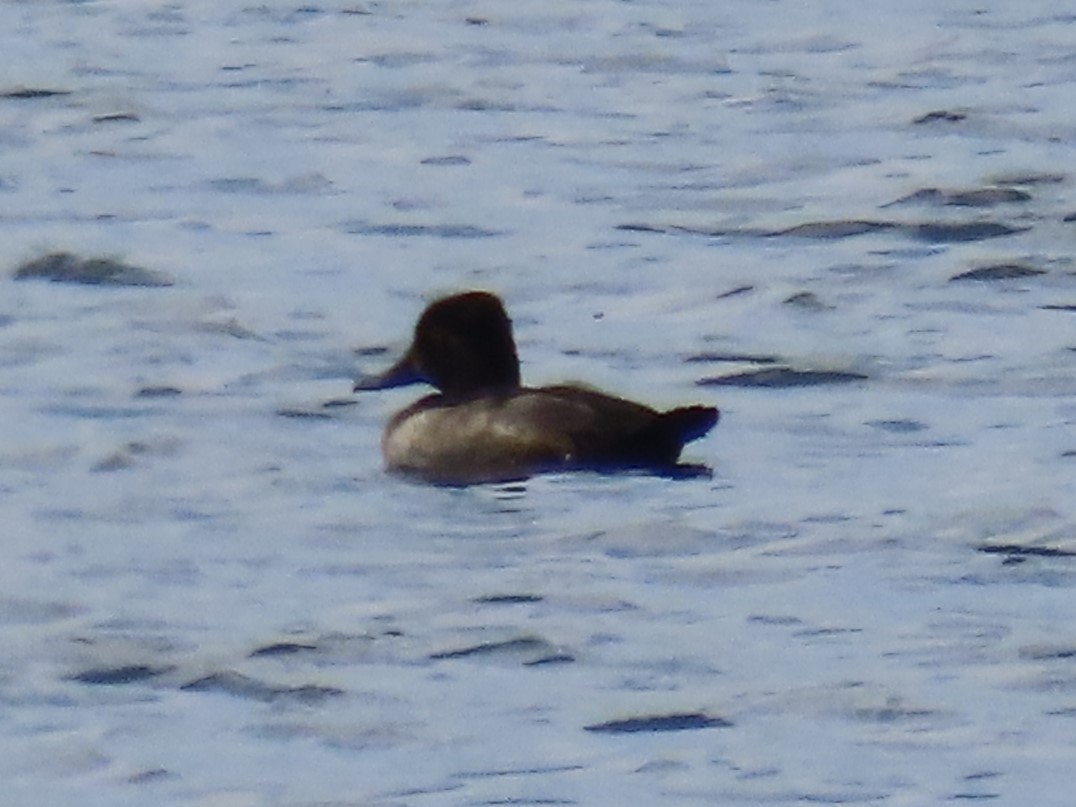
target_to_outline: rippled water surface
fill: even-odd
[[[0,772],[5,804],[23,805],[900,804],[979,800],[1008,804],[1068,805],[1076,740],[1076,226],[1074,13],[1065,3],[584,2],[235,3],[7,2],[0,3],[0,410],[7,426],[0,441]],[[415,316],[438,294],[477,286],[505,297],[530,383],[577,379],[661,406],[719,404],[722,423],[684,456],[715,467],[712,480],[558,474],[501,487],[433,488],[386,476],[377,451],[383,422],[421,391],[350,395],[352,376],[383,368],[406,343]]]

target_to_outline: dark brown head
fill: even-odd
[[[499,298],[489,292],[473,291],[444,298],[429,305],[418,320],[411,345],[401,360],[382,375],[358,378],[354,391],[384,389],[419,382],[429,383],[451,397],[466,397],[491,389],[514,389],[520,385],[519,365],[510,321]]]

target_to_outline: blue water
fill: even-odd
[[[6,805],[317,805],[930,803],[955,800],[1068,805],[1076,737],[1076,402],[1073,14],[1067,5],[611,2],[417,3],[0,3],[0,415],[8,426],[0,439],[0,773]],[[712,480],[561,475],[500,487],[436,489],[386,476],[377,450],[384,421],[422,391],[351,396],[351,378],[391,362],[426,301],[472,286],[500,292],[515,322],[525,379],[536,384],[573,378],[658,405],[716,403],[723,421],[684,456],[715,467]],[[15,278],[19,267],[54,252],[122,262],[127,269],[91,284]]]

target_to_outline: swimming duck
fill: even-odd
[[[716,407],[696,405],[661,412],[644,405],[583,387],[564,385],[530,388],[521,386],[519,364],[510,320],[499,297],[485,291],[471,291],[436,300],[425,309],[415,327],[412,343],[401,359],[382,374],[357,378],[353,391],[382,390],[424,381],[438,389],[392,416],[383,434],[382,449],[387,469],[436,483],[449,485],[518,480],[537,473],[561,470],[613,471],[637,468],[673,474],[679,469],[701,469],[677,464],[683,445],[706,434],[720,418]]]

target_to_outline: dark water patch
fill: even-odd
[[[1032,557],[1049,558],[1059,558],[1076,557],[1076,551],[1067,550],[1058,547],[1042,546],[1033,546],[1017,544],[984,544],[976,547],[977,551],[988,554],[996,554],[1005,555],[1009,558],[1028,558]]]
[[[967,113],[954,110],[934,110],[913,119],[912,123],[918,125],[936,123],[956,123],[964,121],[967,117]]]
[[[860,634],[864,632],[862,628],[846,628],[824,627],[817,627],[794,631],[791,635],[797,638],[817,638],[838,637],[853,634]]]
[[[911,237],[921,241],[933,243],[959,243],[984,240],[1008,236],[1028,231],[1030,227],[1015,227],[999,222],[979,221],[977,222],[955,223],[934,222],[909,225],[903,228]]]
[[[138,441],[131,441],[127,443],[120,449],[94,465],[91,470],[95,472],[106,472],[122,470],[133,466],[138,458],[150,456],[171,456],[177,454],[179,442],[173,439],[164,438],[152,442]]]
[[[66,252],[50,253],[22,264],[14,272],[15,280],[41,279],[56,282],[92,285],[150,287],[173,286],[174,280],[163,273],[124,263],[111,258],[81,258]]]
[[[1019,658],[1036,661],[1046,661],[1061,660],[1066,661],[1076,659],[1076,645],[1071,644],[1067,645],[1041,645],[1022,647],[1019,651]]]
[[[1068,177],[1060,173],[1044,172],[1030,172],[1026,173],[1015,172],[991,177],[988,181],[995,185],[1014,186],[1029,186],[1059,184],[1064,183]]]
[[[54,97],[72,95],[71,91],[48,88],[21,87],[0,91],[0,99],[21,100],[33,100],[50,98]]]
[[[137,399],[147,399],[170,398],[182,395],[182,390],[176,387],[166,385],[152,386],[141,387],[133,396]]]
[[[799,370],[783,367],[778,367],[701,379],[695,383],[699,386],[721,386],[775,388],[791,388],[860,382],[869,379],[866,375],[848,371],[812,370]]]
[[[419,51],[393,51],[385,53],[362,56],[356,59],[356,63],[373,65],[380,68],[393,69],[406,68],[430,63],[435,61],[437,57],[431,53]]]
[[[136,418],[155,414],[158,410],[147,407],[137,407],[70,405],[55,405],[42,407],[40,411],[47,414],[91,420],[110,420]]]
[[[751,623],[773,626],[791,626],[803,624],[801,618],[789,615],[775,615],[757,614],[748,616],[746,622]]]
[[[307,705],[317,705],[328,699],[342,695],[344,691],[337,688],[317,685],[283,686],[269,684],[235,672],[230,671],[208,675],[185,684],[180,688],[184,691],[205,692],[217,692],[241,698],[269,703],[282,702],[292,702]]]
[[[455,649],[436,652],[429,655],[430,660],[439,660],[504,655],[537,654],[545,655],[553,650],[550,644],[542,639],[534,637],[520,637],[507,640],[484,642]]]
[[[872,249],[870,253],[872,255],[883,257],[891,260],[905,262],[922,260],[934,256],[938,253],[938,249],[932,246],[925,246],[900,247],[892,246]]]
[[[321,406],[326,409],[332,409],[356,406],[359,402],[352,398],[337,398],[335,399],[330,399],[322,402]]]
[[[743,285],[717,295],[715,299],[721,300],[739,296],[743,294],[749,293],[755,290],[754,285]]]
[[[97,473],[105,473],[118,471],[127,469],[133,466],[133,458],[128,454],[124,452],[116,452],[93,465],[91,471]]]
[[[859,220],[840,220],[836,221],[807,222],[776,230],[749,227],[741,228],[709,228],[679,225],[658,225],[635,223],[617,225],[617,229],[638,232],[697,235],[711,237],[747,238],[754,237],[760,238],[797,237],[824,240],[835,240],[892,229],[898,226],[891,222]]]
[[[667,233],[671,228],[663,226],[638,223],[628,223],[624,224],[616,225],[615,229],[621,231],[651,233]]]
[[[769,237],[789,236],[816,239],[839,239],[890,230],[897,226],[893,222],[861,220],[839,220],[835,221],[808,222],[765,234]]]
[[[616,55],[594,55],[584,59],[581,66],[584,73],[591,74],[651,73],[683,75],[688,74],[719,75],[731,72],[729,67],[723,60],[707,59],[685,59],[670,55],[660,55],[642,52],[627,52]],[[783,96],[777,100],[792,105],[795,99]],[[557,59],[559,64],[578,63],[574,58],[566,62],[562,59]],[[667,134],[667,130],[660,130],[654,134],[660,136]]]
[[[223,193],[262,195],[315,194],[331,190],[332,184],[330,180],[318,173],[304,175],[289,178],[277,183],[271,183],[256,177],[228,177],[211,180],[207,183],[211,190]]]
[[[137,122],[141,122],[139,116],[133,113],[110,113],[93,116],[91,119],[94,124],[122,123]]]
[[[876,233],[892,231],[918,241],[933,243],[960,243],[1001,237],[1027,231],[1029,227],[1016,227],[994,221],[904,223],[882,220],[849,219],[842,220],[806,222],[781,229],[747,228],[711,228],[677,225],[657,225],[636,223],[617,225],[617,229],[638,232],[697,235],[709,237],[743,238],[750,237],[770,239],[788,237],[815,240],[838,240]]]
[[[987,770],[985,771],[978,771],[967,775],[963,777],[964,781],[980,781],[997,778],[1003,775],[1000,772]]]
[[[173,779],[178,778],[176,774],[164,768],[154,768],[138,772],[129,776],[127,782],[134,785],[151,784]]]
[[[984,282],[1010,280],[1038,276],[1048,273],[1044,270],[1018,263],[1001,263],[980,267],[949,277],[950,282],[969,281],[977,281]]]
[[[543,666],[558,664],[574,663],[575,659],[572,655],[565,653],[557,653],[524,662],[524,666],[530,667]]]
[[[276,415],[287,419],[300,420],[327,421],[333,419],[333,415],[325,411],[324,403],[321,408],[283,407],[276,410]]]
[[[467,157],[463,155],[444,155],[446,156],[429,157],[422,160],[420,164],[435,166],[465,166],[471,164],[471,160]]]
[[[91,668],[71,676],[71,680],[88,685],[103,686],[113,686],[133,684],[149,680],[171,671],[174,667],[157,667],[140,665],[125,665],[114,667],[105,667]]]
[[[462,780],[485,779],[490,778],[530,776],[534,775],[543,776],[558,773],[564,773],[587,770],[584,765],[573,763],[566,764],[554,764],[523,767],[501,768],[467,771],[463,771],[452,774],[453,778]],[[521,802],[513,798],[510,804],[525,803],[548,803],[544,800],[539,802],[526,801]],[[565,802],[560,800],[553,800],[549,803],[564,803],[577,804],[574,800]]]
[[[713,728],[728,728],[734,724],[723,718],[711,716],[700,712],[663,715],[642,716],[589,725],[583,728],[587,731],[597,733],[622,734],[631,733],[650,733],[695,730]]]
[[[877,420],[867,421],[865,425],[884,431],[895,433],[913,433],[922,431],[928,428],[926,425],[919,421],[907,419],[885,419]]]
[[[319,108],[327,113],[340,113],[349,115],[370,113],[397,112],[420,109],[440,99],[441,95],[434,90],[412,89],[405,89],[396,91],[387,90],[377,94],[342,103],[327,103]]]
[[[446,239],[468,239],[489,238],[504,235],[501,231],[471,225],[457,224],[427,225],[398,223],[376,224],[364,222],[350,222],[343,225],[343,229],[349,234],[400,237],[430,237]]]
[[[926,709],[917,709],[901,706],[897,699],[892,699],[885,706],[856,708],[853,712],[853,716],[857,719],[868,722],[889,724],[909,720],[916,720],[937,715],[937,711]]]
[[[215,191],[229,193],[255,193],[264,192],[266,188],[265,184],[261,179],[250,177],[244,177],[242,178],[226,178],[210,180],[208,183],[208,187]]]
[[[265,342],[270,340],[243,325],[234,318],[218,321],[204,321],[196,324],[195,329],[200,332],[209,334],[222,335],[238,339]]]
[[[505,605],[528,604],[542,602],[544,598],[540,595],[528,594],[498,594],[496,595],[486,595],[474,598],[472,602],[485,605]]]
[[[293,642],[277,642],[256,649],[249,654],[249,658],[257,658],[291,656],[312,652],[316,652],[319,648],[315,645]]]
[[[497,112],[508,113],[516,111],[521,108],[515,104],[507,101],[493,100],[485,98],[468,98],[455,103],[455,108],[462,111],[477,112]],[[550,107],[532,107],[528,111],[551,111]]]
[[[815,293],[803,291],[793,294],[781,302],[782,304],[805,311],[816,311],[832,310],[833,306],[824,303]]]
[[[688,355],[682,360],[686,363],[747,363],[763,365],[769,365],[777,363],[780,359],[776,356],[761,354],[750,354],[715,352],[702,352]]]
[[[354,348],[352,352],[357,356],[362,357],[372,357],[381,356],[389,353],[391,348],[384,345],[373,345],[371,346],[365,346]]]
[[[1020,203],[1030,201],[1032,197],[1028,192],[1016,188],[1006,187],[989,187],[958,191],[946,191],[936,188],[925,188],[881,206],[884,208],[912,204],[926,204],[942,206],[971,207],[990,207],[1002,204]]]
[[[948,206],[983,207],[990,207],[1002,204],[1016,204],[1030,201],[1033,197],[1027,192],[1016,188],[996,187],[953,192],[945,195],[943,203]]]

